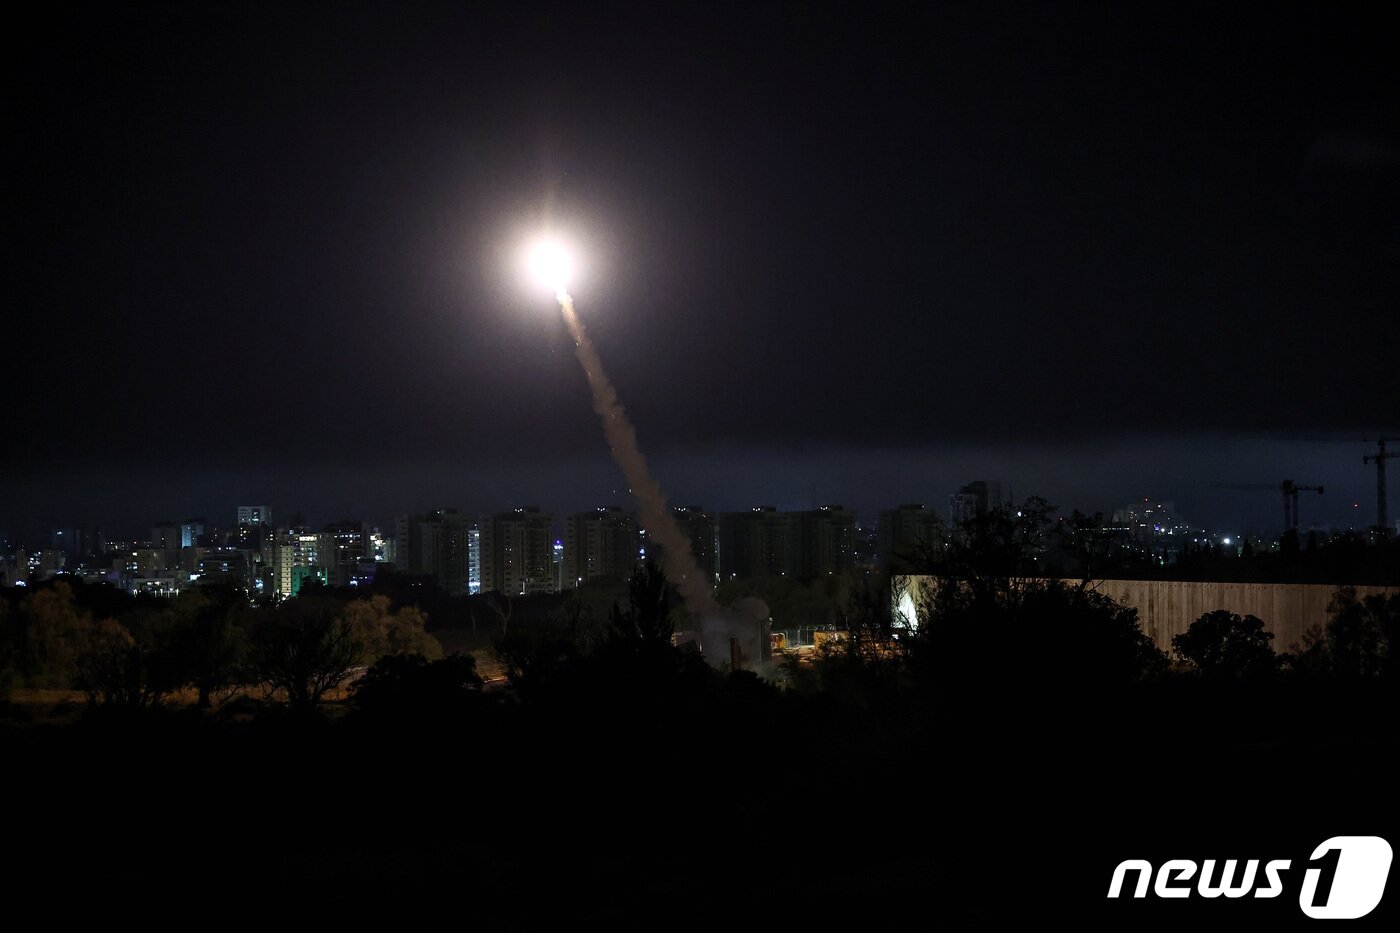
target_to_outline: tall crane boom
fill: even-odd
[[[1383,541],[1389,537],[1388,516],[1386,493],[1385,460],[1400,456],[1400,451],[1386,451],[1386,442],[1400,439],[1383,437],[1377,440],[1377,453],[1363,455],[1363,464],[1368,465],[1374,462],[1376,466],[1377,478],[1377,521],[1378,529]]]
[[[1311,491],[1320,495],[1324,493],[1323,485],[1307,486],[1295,484],[1292,480],[1286,479],[1279,483],[1227,483],[1221,482],[1211,483],[1212,487],[1220,488],[1279,491],[1282,495],[1284,516],[1284,532],[1297,532],[1299,522],[1298,515],[1298,500],[1300,492]]]

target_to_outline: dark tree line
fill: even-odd
[[[1329,620],[1320,620],[1297,655],[1277,655],[1263,621],[1222,611],[1209,612],[1173,639],[1171,659],[1142,632],[1135,611],[1092,591],[1091,578],[1115,564],[1100,532],[1100,519],[1075,513],[1069,520],[1052,518],[1052,507],[1034,497],[1019,507],[991,510],[966,521],[906,555],[905,567],[932,576],[932,589],[925,591],[914,613],[915,630],[905,633],[900,650],[914,663],[945,667],[954,675],[965,674],[969,667],[1010,674],[1024,682],[1067,674],[1075,683],[1128,682],[1163,676],[1174,658],[1176,671],[1215,681],[1260,679],[1278,673],[1359,680],[1393,674],[1390,647],[1400,609],[1400,597],[1379,595],[1358,599],[1353,588],[1341,587],[1329,608]],[[1323,546],[1314,541],[1310,549],[1318,566],[1329,566],[1333,558],[1358,559],[1360,540],[1344,535]],[[1042,578],[1047,572],[1066,573],[1071,566],[1079,583]],[[1260,566],[1275,566],[1290,559],[1287,553],[1260,558]],[[1385,547],[1372,548],[1366,554],[1389,553]],[[1196,550],[1190,560],[1207,560]]]
[[[828,691],[862,703],[861,692],[1082,694],[1159,680],[1173,672],[1212,681],[1256,680],[1276,676],[1362,680],[1393,679],[1392,643],[1400,599],[1339,591],[1329,615],[1296,655],[1277,655],[1260,619],[1210,612],[1173,640],[1170,658],[1143,633],[1136,612],[1096,592],[1089,583],[1044,579],[1045,561],[1092,522],[1071,521],[1069,533],[1043,500],[1030,499],[1019,508],[988,511],[944,535],[917,557],[933,574],[909,620],[894,614],[888,577],[845,577],[799,587],[781,582],[727,587],[726,598],[767,594],[786,618],[818,617],[835,632],[813,665],[792,660],[776,666],[769,679],[807,695]],[[432,696],[447,681],[482,696],[480,677],[466,659],[433,668],[443,653],[420,606],[437,604],[416,579],[388,574],[381,589],[334,591],[319,586],[278,605],[255,605],[236,587],[193,588],[172,601],[129,597],[107,587],[60,581],[9,594],[0,603],[0,685],[83,690],[93,705],[151,708],[186,690],[202,708],[238,691],[272,694],[297,709],[309,709],[361,678],[370,704],[390,708],[389,686],[403,681],[408,696]],[[714,695],[724,681],[692,648],[675,645],[674,634],[693,625],[660,571],[650,564],[640,567],[625,588],[574,592],[545,599],[485,596],[454,603],[490,643],[509,686],[499,699],[514,703],[561,702],[580,695],[620,703],[630,698]],[[422,663],[396,660],[377,670],[375,661],[418,656]]]
[[[385,596],[347,600],[317,589],[275,606],[253,605],[239,588],[215,586],[190,589],[170,601],[128,597],[106,586],[88,586],[61,580],[33,589],[14,602],[0,601],[0,680],[8,689],[17,686],[83,690],[92,705],[142,708],[156,706],[182,690],[192,691],[197,706],[208,707],[219,697],[240,689],[269,690],[299,709],[313,707],[329,691],[344,685],[355,670],[386,655],[409,654],[441,658],[441,646],[426,630],[426,619],[416,608],[393,609]]]
[[[1322,679],[1355,683],[1384,680],[1393,682],[1397,671],[1392,649],[1400,624],[1400,595],[1375,594],[1360,599],[1352,587],[1339,588],[1329,605],[1327,622],[1309,630],[1298,653],[1275,654],[1272,633],[1265,631],[1263,621],[1251,615],[1242,617],[1222,609],[1206,614],[1192,624],[1188,631],[1173,637],[1173,649],[1179,660],[1189,665],[1192,671],[1207,680],[1258,680],[1284,674],[1310,680]]]

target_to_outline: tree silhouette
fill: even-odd
[[[849,572],[805,581],[789,577],[768,575],[724,580],[717,589],[717,597],[721,604],[732,606],[746,596],[762,600],[768,607],[775,628],[818,628],[837,624],[840,611],[849,599],[852,589],[864,581],[864,576]]]
[[[1295,667],[1306,674],[1332,676],[1347,680],[1367,679],[1378,676],[1393,677],[1399,669],[1392,648],[1400,631],[1400,595],[1373,594],[1359,600],[1354,587],[1344,587],[1337,590],[1328,605],[1329,619],[1324,628],[1310,630],[1304,638],[1305,650],[1293,660]]]
[[[183,591],[176,600],[174,607],[179,626],[178,640],[181,659],[187,675],[197,692],[197,706],[208,708],[214,693],[231,687],[239,681],[248,651],[248,634],[242,622],[248,611],[246,595],[238,588],[226,586],[209,586]]]
[[[94,628],[92,616],[76,604],[73,586],[61,579],[51,587],[37,590],[25,598],[19,606],[23,629],[23,666],[27,682],[36,686],[64,688],[70,686],[77,673],[77,659],[87,647]]]
[[[1086,584],[1072,585],[1051,581],[1025,587],[1015,613],[1017,630],[1035,646],[1035,653],[1048,676],[1068,675],[1076,682],[1089,687],[1127,684],[1156,677],[1167,670],[1168,658],[1142,629],[1136,608],[1123,605]]]
[[[895,639],[896,621],[893,611],[889,578],[883,574],[877,574],[872,577],[855,580],[836,610],[839,627],[847,633],[845,641],[836,649],[870,659],[890,657],[898,653],[903,645]]]
[[[1120,604],[1085,584],[1071,585],[1058,581],[1003,579],[997,587],[986,581],[980,590],[954,580],[942,580],[917,609],[921,625],[908,643],[911,665],[920,679],[966,686],[1014,682],[1026,685],[1051,682],[1089,687],[1131,683],[1156,676],[1166,669],[1166,657],[1142,630],[1135,609]]]
[[[670,649],[674,628],[670,616],[671,608],[669,586],[663,572],[650,560],[635,570],[629,582],[628,608],[625,612],[616,602],[612,607],[603,644],[614,655],[623,654],[640,655],[656,653],[658,649]]]
[[[1100,512],[1090,516],[1075,509],[1071,515],[1065,535],[1067,549],[1071,554],[1074,568],[1079,579],[1086,581],[1093,579],[1107,562],[1111,551],[1111,540],[1103,529],[1103,517]]]
[[[21,630],[18,624],[18,614],[11,611],[10,603],[4,594],[0,594],[0,704],[7,703],[18,673],[21,638]]]
[[[367,599],[353,600],[345,604],[342,610],[343,617],[350,625],[362,648],[362,661],[370,663],[382,657],[405,654],[422,656],[430,660],[441,658],[443,653],[441,643],[425,630],[427,618],[420,609],[410,606],[404,607],[395,612],[391,611],[389,598],[384,595],[375,595]]]
[[[514,607],[512,598],[504,594],[492,592],[484,595],[484,601],[497,617],[499,625],[499,631],[502,638],[510,637],[510,624]]]
[[[251,668],[256,679],[275,690],[283,690],[292,708],[303,711],[314,708],[326,692],[342,684],[360,660],[361,646],[351,625],[341,617],[339,605],[327,599],[299,597],[281,604],[277,609],[262,614],[251,631]]]
[[[649,561],[636,569],[629,581],[627,609],[614,602],[602,640],[584,659],[582,670],[585,686],[640,715],[659,715],[665,703],[680,702],[679,697],[690,691],[707,689],[711,669],[698,652],[680,649],[672,644],[674,630],[670,586],[663,572],[653,562]],[[648,705],[662,697],[661,705]]]
[[[446,658],[430,661],[421,655],[399,654],[380,658],[353,686],[352,703],[359,712],[370,717],[402,720],[411,717],[440,718],[461,714],[480,702],[483,685],[473,656],[455,654]]]
[[[163,697],[175,691],[186,680],[179,656],[175,621],[170,610],[141,609],[126,613],[121,622],[106,618],[95,625],[76,661],[77,673],[73,683],[87,693],[91,704],[140,708],[158,705]]]
[[[1277,659],[1272,647],[1273,634],[1264,630],[1262,621],[1251,615],[1243,617],[1222,609],[1207,613],[1191,624],[1187,631],[1172,637],[1173,650],[1179,658],[1191,662],[1204,677],[1215,680],[1255,678],[1273,673],[1277,666]]]
[[[935,553],[925,550],[923,564],[925,571],[951,583],[977,601],[998,598],[1022,578],[1039,575],[1045,569],[1041,566],[1049,549],[1052,506],[1041,497],[1029,497],[1020,506],[991,509],[971,516],[952,529]]]

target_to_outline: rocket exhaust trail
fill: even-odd
[[[606,439],[638,505],[644,526],[662,548],[662,568],[667,578],[676,585],[693,618],[693,624],[697,630],[721,614],[710,585],[696,563],[688,537],[681,531],[666,503],[664,493],[650,474],[635,432],[615,391],[605,373],[599,356],[577,315],[570,295],[561,288],[557,295],[565,321],[576,343],[576,353],[592,390],[595,410],[601,419]]]

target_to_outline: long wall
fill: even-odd
[[[1172,637],[1183,632],[1200,616],[1217,609],[1226,609],[1241,616],[1253,615],[1265,622],[1265,628],[1275,634],[1274,649],[1280,652],[1296,650],[1307,629],[1324,626],[1329,619],[1327,607],[1339,587],[1319,584],[1286,584],[1103,580],[1094,584],[1097,590],[1126,605],[1137,608],[1143,629],[1164,650],[1170,651]],[[1399,590],[1394,587],[1355,587],[1358,597],[1382,593],[1393,594]]]
[[[1329,618],[1327,608],[1338,587],[1330,585],[1119,580],[1101,580],[1090,584],[1095,590],[1137,610],[1143,630],[1164,650],[1170,652],[1172,636],[1186,631],[1192,622],[1210,611],[1225,609],[1240,615],[1255,615],[1275,636],[1274,647],[1277,652],[1293,651],[1309,628],[1325,625]],[[914,576],[896,579],[896,610],[908,615],[931,578]],[[1394,594],[1400,591],[1398,587],[1355,587],[1358,597],[1376,594]],[[898,592],[898,580],[907,581],[907,596]]]

